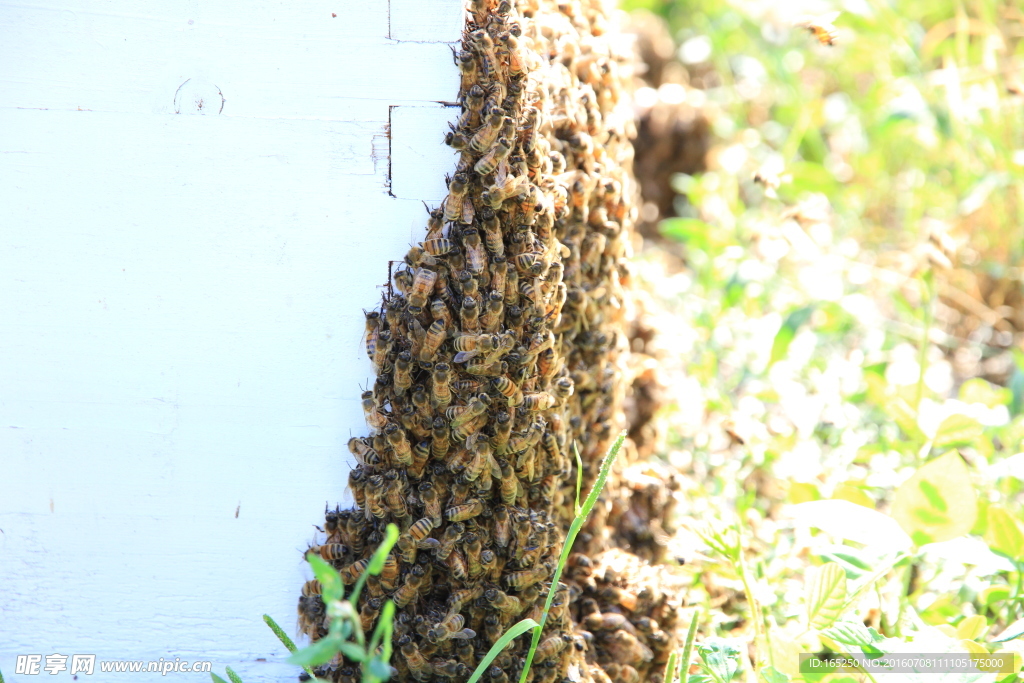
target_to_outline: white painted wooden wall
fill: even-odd
[[[357,397],[372,373],[361,344],[363,313],[378,302],[389,259],[399,259],[424,230],[426,214],[420,200],[438,203],[454,161],[442,140],[459,84],[450,49],[461,29],[460,0],[315,0],[308,2],[161,0],[5,0],[0,3],[0,669],[8,681],[71,680],[68,674],[15,675],[17,654],[97,654],[100,660],[210,659],[221,676],[229,665],[249,682],[293,680],[299,669],[281,663],[286,652],[260,618],[266,611],[294,632],[296,593],[309,574],[301,557],[328,502],[341,501],[350,466],[345,442],[365,429]],[[97,673],[84,681],[149,681],[159,675]],[[171,673],[164,680],[209,681],[208,674]]]

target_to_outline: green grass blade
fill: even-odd
[[[665,669],[664,679],[665,683],[676,683],[675,672],[675,668],[677,655],[676,651],[672,651],[669,656]]]
[[[274,619],[267,614],[263,614],[263,620],[274,633],[290,653],[295,653],[298,649],[291,639],[276,622]],[[304,665],[303,669],[313,678],[315,678],[314,673],[312,668]],[[0,683],[3,683],[1,679]]]
[[[230,668],[231,667],[226,667],[226,672],[231,682],[232,683],[243,683],[243,682],[239,675]]]
[[[487,653],[477,666],[467,683],[476,683],[486,671],[498,654],[508,646],[511,641],[523,633],[539,626],[535,620],[527,618],[522,620],[514,625],[495,642]]]
[[[573,444],[573,449],[574,455],[577,465],[577,471],[576,494],[574,504],[574,514],[579,515],[581,510],[580,501],[582,486],[582,475],[583,463],[576,443],[574,439]]]
[[[211,677],[213,681],[213,683],[227,683],[229,682],[216,674],[211,672]]]
[[[680,668],[680,679],[681,683],[687,683],[690,661],[691,661],[698,621],[695,614],[689,626],[685,643],[679,662]]]
[[[564,543],[563,547],[542,612],[541,621],[534,629],[531,645],[521,675],[519,683],[525,683],[549,613],[550,608],[557,590],[560,578],[575,539],[597,501],[610,473],[611,467],[627,435],[625,429],[618,437],[603,460],[597,478],[580,511],[573,520]]]
[[[391,637],[395,610],[395,606],[393,600],[388,600],[382,608],[378,622],[370,641],[369,650],[372,653],[376,651],[377,647],[383,643],[382,657],[385,661],[389,661],[391,652]]]

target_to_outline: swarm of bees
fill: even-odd
[[[635,218],[635,183],[630,174],[634,129],[631,105],[622,93],[630,78],[631,55],[609,37],[609,8],[599,0],[471,0],[461,44],[453,55],[461,76],[461,115],[444,138],[460,154],[443,205],[430,210],[424,239],[408,251],[379,308],[366,315],[366,349],[378,377],[361,398],[369,434],[349,441],[357,465],[348,478],[356,506],[326,511],[323,542],[309,549],[338,568],[345,583],[356,582],[390,522],[402,532],[379,577],[369,577],[358,608],[365,630],[372,629],[386,600],[396,603],[393,664],[401,679],[465,681],[491,646],[515,621],[540,615],[574,509],[573,443],[578,445],[587,491],[613,436],[622,428],[622,369],[629,347],[622,330],[628,281],[625,263]],[[626,680],[651,667],[653,647],[637,629],[603,629],[599,640],[579,622],[588,557],[578,553],[566,582],[560,585],[530,677],[533,682]],[[328,625],[318,582],[307,582],[298,605],[300,628],[314,640],[326,635]],[[526,642],[516,642],[497,658],[486,676],[498,683],[519,677]],[[338,681],[356,681],[358,666],[340,657],[317,670],[318,675]],[[618,598],[609,587],[591,600],[601,610]],[[599,658],[594,647],[603,643],[615,656]],[[605,662],[622,664],[614,676],[601,668]]]

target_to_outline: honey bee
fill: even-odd
[[[429,482],[422,482],[418,488],[419,495],[424,507],[424,514],[431,520],[433,528],[437,528],[441,523],[442,519],[442,514],[440,498],[435,487]]]
[[[410,672],[417,681],[427,681],[432,675],[433,671],[431,666],[422,655],[410,636],[406,635],[399,639],[398,644],[400,650],[405,660]]]
[[[387,515],[387,510],[381,502],[383,496],[384,484],[384,479],[382,475],[371,475],[368,480],[365,489],[366,511],[368,520],[372,517],[379,519],[384,519]]]
[[[380,313],[376,311],[365,312],[366,325],[365,328],[365,342],[367,354],[371,361],[375,359],[376,349],[378,339],[380,320]]]
[[[420,565],[414,565],[409,571],[403,583],[392,595],[392,599],[397,607],[401,609],[405,607],[414,600],[419,593],[419,590],[425,579],[426,570]]]
[[[424,240],[421,244],[423,251],[428,254],[435,257],[444,255],[455,249],[455,244],[449,239],[438,237],[435,237]]]
[[[480,515],[484,509],[483,503],[478,499],[474,499],[467,503],[450,507],[445,510],[445,518],[451,522],[461,522]]]
[[[494,435],[492,442],[492,447],[495,453],[502,456],[506,451],[511,434],[512,424],[512,420],[510,414],[504,410],[500,410],[495,418]]]
[[[506,138],[500,137],[485,155],[478,160],[474,166],[474,171],[482,176],[490,174],[494,172],[499,164],[506,159],[511,151],[511,142]]]
[[[465,618],[460,614],[455,614],[447,617],[428,631],[427,636],[428,641],[435,643],[439,643],[451,639],[472,639],[476,634],[471,629],[465,628]]]
[[[354,437],[347,442],[349,450],[359,463],[365,465],[368,460],[372,460],[375,452],[364,439],[358,437]]]
[[[425,440],[419,442],[413,449],[413,463],[407,471],[408,475],[416,479],[422,478],[428,461],[431,455],[431,441]]]
[[[463,242],[466,249],[466,260],[469,271],[477,277],[487,269],[487,256],[478,231],[474,229],[470,229],[463,232]]]
[[[369,564],[369,559],[363,559],[354,562],[340,570],[341,580],[346,585],[352,585],[366,569]]]
[[[512,469],[511,465],[505,460],[500,460],[501,479],[500,484],[500,493],[502,501],[505,505],[514,505],[519,494],[520,486],[519,482]]]
[[[459,581],[464,581],[468,579],[468,566],[465,558],[462,552],[457,548],[453,550],[445,561],[445,563],[452,577]]]
[[[381,330],[377,335],[373,361],[378,375],[383,374],[386,366],[388,354],[390,353],[390,344],[392,335],[390,330]]]
[[[449,184],[449,194],[444,203],[444,220],[449,222],[458,220],[462,217],[463,205],[463,201],[469,186],[469,177],[464,173],[456,173]]]
[[[412,464],[413,459],[410,442],[404,430],[396,424],[392,423],[384,428],[384,433],[393,451],[395,460],[398,464],[406,467]]]
[[[463,407],[449,408],[445,415],[450,418],[450,426],[453,430],[467,423],[474,418],[484,414],[487,410],[491,398],[485,394],[480,394],[469,401],[469,404]]]
[[[838,29],[832,24],[839,16],[841,12],[837,11],[815,16],[811,16],[803,17],[794,22],[795,26],[806,29],[823,45],[832,46],[838,35]]]
[[[411,353],[407,351],[403,351],[398,356],[395,366],[394,385],[396,395],[400,397],[411,387],[412,381],[411,375],[412,369],[412,357]]]
[[[540,642],[535,654],[535,661],[543,661],[554,658],[574,639],[569,633],[561,633],[563,634],[551,636]]]
[[[367,424],[371,430],[377,430],[381,429],[386,425],[387,419],[382,413],[378,411],[375,399],[372,391],[366,391],[362,393],[361,402]]]
[[[462,329],[465,333],[474,334],[479,334],[480,330],[479,317],[479,307],[476,300],[472,297],[464,297],[460,311],[460,318]]]
[[[524,610],[525,606],[519,598],[511,596],[496,588],[486,589],[484,595],[485,600],[495,609],[502,613],[512,617],[519,615]]]
[[[496,291],[492,291],[487,294],[484,313],[480,316],[480,323],[484,332],[492,334],[497,332],[504,317],[504,298],[503,294]]]
[[[306,597],[319,596],[322,592],[322,587],[319,581],[314,579],[306,582],[305,583],[302,588],[302,595]]]
[[[470,147],[477,152],[483,153],[490,149],[498,138],[506,118],[502,110],[496,107],[489,110],[486,115],[485,121],[470,140]]]
[[[350,471],[349,478],[349,487],[353,495],[354,500],[358,508],[365,508],[366,503],[365,488],[365,484],[366,472],[361,468],[356,468]]]
[[[472,375],[496,377],[508,373],[508,364],[504,362],[487,362],[485,358],[484,360],[477,360],[469,362],[465,367],[465,372]]]
[[[455,660],[440,660],[436,659],[431,662],[431,669],[435,676],[446,678],[466,678],[469,674],[469,669],[463,664]]]
[[[495,182],[480,194],[481,201],[493,210],[499,209],[504,202],[523,193],[529,192],[529,177],[525,176],[502,175],[500,167],[495,177]]]
[[[506,276],[504,298],[504,303],[508,307],[507,316],[510,322],[510,326],[517,328],[522,328],[522,310],[518,307],[519,299],[519,280],[518,271],[513,268],[509,268]]]
[[[483,80],[487,82],[495,81],[497,68],[497,64],[494,52],[494,43],[487,31],[479,30],[472,34],[475,47],[480,58],[480,64]]]
[[[525,570],[513,572],[507,575],[505,579],[509,587],[519,591],[523,591],[546,580],[553,575],[555,566],[551,563]]]
[[[449,597],[448,610],[449,614],[454,614],[460,612],[463,606],[472,602],[483,595],[483,587],[478,585],[474,587],[456,590],[451,593]]]
[[[460,522],[448,525],[440,541],[440,547],[435,550],[435,557],[439,560],[443,561],[447,560],[455,548],[457,543],[461,538],[465,530],[465,525]]]
[[[507,261],[503,255],[495,255],[491,262],[491,288],[492,292],[504,295],[506,285]]]
[[[426,305],[427,299],[430,294],[433,290],[437,279],[437,272],[422,267],[418,269],[410,287],[407,297],[410,310],[414,315],[418,315],[422,307]]]
[[[371,631],[379,613],[382,602],[379,598],[372,598],[364,602],[360,610],[360,620],[361,626],[364,632],[369,632]]]
[[[636,609],[638,599],[636,594],[621,588],[613,586],[609,586],[601,591],[602,597],[608,601],[619,605],[627,610],[632,611]]]
[[[484,240],[487,250],[494,256],[504,256],[504,245],[500,222],[493,210],[489,207],[485,207],[481,212],[482,224],[484,232]]]
[[[468,90],[464,90],[465,94],[462,113],[456,124],[456,128],[462,130],[467,130],[475,128],[478,125],[480,113],[484,101],[485,93],[482,87],[478,84],[473,84]]]
[[[523,395],[522,407],[526,410],[531,411],[542,411],[547,410],[555,406],[558,402],[556,398],[547,392],[537,392]]]
[[[451,367],[446,363],[439,363],[434,366],[432,374],[431,395],[431,400],[433,407],[437,410],[444,410],[447,405],[451,402]]]
[[[317,636],[326,615],[326,607],[319,595],[313,596],[307,596],[303,595],[298,599],[297,610],[299,616],[298,621],[300,630],[312,636]]]
[[[393,515],[400,520],[410,517],[405,497],[405,484],[400,477],[397,470],[389,470],[385,476],[385,482],[384,499],[387,506]]]

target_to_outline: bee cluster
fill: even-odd
[[[624,264],[635,214],[631,165],[632,109],[621,93],[629,77],[630,55],[611,39],[609,14],[602,0],[472,0],[456,62],[461,74],[461,115],[444,140],[461,154],[442,206],[430,211],[425,238],[408,252],[379,310],[367,313],[366,346],[378,378],[361,399],[370,433],[348,443],[358,463],[348,478],[356,507],[326,512],[324,542],[310,549],[338,568],[345,583],[356,582],[392,521],[402,532],[379,577],[370,577],[358,607],[365,631],[371,630],[386,599],[396,603],[393,662],[401,679],[465,681],[492,644],[518,619],[540,616],[576,497],[572,447],[578,444],[587,488],[622,421],[623,371],[629,346],[622,332],[628,272]],[[591,633],[579,626],[581,586],[573,579],[560,586],[530,675],[533,682],[589,681],[603,676]],[[326,616],[317,581],[310,581],[299,599],[300,628],[314,640],[326,634]],[[496,658],[484,682],[504,683],[519,674],[526,645],[521,638]],[[340,658],[318,671],[324,677],[354,682],[359,668]],[[637,636],[613,628],[613,642]],[[590,561],[579,554],[575,571]]]

